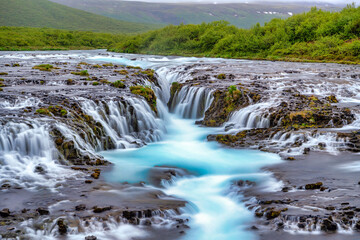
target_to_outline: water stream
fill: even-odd
[[[233,185],[238,180],[248,180],[256,182],[266,191],[278,190],[282,184],[272,180],[270,174],[260,172],[260,168],[268,164],[280,162],[280,156],[253,150],[239,150],[225,148],[214,142],[208,142],[206,138],[209,134],[223,131],[223,128],[203,128],[195,125],[195,119],[203,116],[204,112],[211,102],[211,92],[206,92],[201,88],[178,92],[178,99],[172,114],[166,113],[166,134],[161,141],[149,144],[141,148],[133,149],[121,149],[99,153],[115,164],[114,168],[106,177],[107,181],[136,183],[141,182],[147,183],[150,188],[155,187],[149,185],[149,172],[156,166],[169,166],[182,169],[188,172],[187,176],[175,177],[170,181],[162,181],[162,190],[168,195],[174,196],[188,201],[187,206],[181,210],[183,219],[190,219],[190,229],[183,238],[191,240],[230,239],[256,239],[255,235],[247,229],[249,224],[253,219],[253,213],[247,210],[239,195]],[[99,58],[98,60],[155,68],[163,81],[169,83],[180,80],[169,71],[165,70],[170,68],[166,64],[152,61],[148,62],[144,61],[128,62],[121,59],[115,59]],[[160,99],[168,100],[167,96]],[[175,65],[171,61],[168,65]]]

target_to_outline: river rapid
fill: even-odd
[[[0,63],[8,74],[3,76],[5,85],[0,104],[0,208],[14,208],[13,212],[21,212],[23,206],[33,208],[35,215],[30,214],[20,223],[26,237],[32,239],[70,239],[79,240],[91,235],[101,239],[121,239],[255,240],[259,237],[255,230],[255,211],[268,209],[257,204],[262,196],[274,195],[273,199],[286,199],[282,195],[285,184],[290,193],[301,194],[305,192],[300,186],[276,180],[272,173],[263,168],[300,156],[309,151],[322,151],[336,156],[341,149],[356,149],[356,142],[350,146],[342,135],[359,129],[360,75],[356,67],[341,66],[339,71],[327,70],[339,65],[329,64],[290,63],[204,58],[170,57],[109,53],[104,50],[90,51],[28,52],[1,52]],[[213,119],[207,121],[204,114],[214,103],[217,91],[227,93],[229,85],[236,85],[244,94],[244,106],[232,112],[220,124]],[[286,128],[281,125],[286,114],[307,107],[307,101],[320,110],[325,105],[333,117],[323,116],[318,128]],[[110,84],[120,79],[128,86],[141,85],[149,86],[157,97],[155,113],[144,98],[132,94],[128,88],[116,89]],[[255,136],[244,145],[224,141],[230,148],[213,141],[216,134],[235,134],[240,131],[263,129],[259,132],[249,132]],[[121,211],[122,217],[96,215],[93,206],[100,203]],[[126,204],[140,212],[148,206],[159,208],[144,217],[124,216]],[[51,63],[59,67],[49,72],[42,72],[32,69],[35,64]],[[41,224],[32,218],[39,216],[38,206],[48,206],[50,214],[41,219]],[[35,111],[41,107],[53,110],[56,104],[62,105],[58,112],[42,116]],[[299,229],[297,218],[283,228],[290,232],[305,232],[304,228]],[[156,82],[138,69],[129,66],[155,70]],[[98,185],[91,175],[96,167],[103,169]],[[259,198],[244,196],[244,191],[255,186]],[[61,232],[61,218],[70,218],[65,237]],[[70,72],[87,68],[90,77],[76,76]],[[182,88],[171,96],[171,85],[175,82],[183,84]],[[320,225],[310,223],[308,232],[320,233]],[[336,95],[336,108],[326,100],[331,93]],[[185,201],[177,208],[166,201]],[[301,208],[281,205],[278,209],[292,210]],[[226,72],[226,79],[220,80],[217,76],[221,71]],[[84,202],[88,205],[81,210],[71,211]],[[105,160],[112,162],[111,167],[103,167]],[[217,127],[204,127],[213,120]],[[270,227],[279,225],[276,218]],[[66,116],[61,114],[60,109],[67,110]],[[128,72],[126,76],[118,73],[122,71]],[[353,111],[342,111],[344,107]],[[166,232],[177,232],[170,236]],[[90,180],[91,185],[83,183]]]

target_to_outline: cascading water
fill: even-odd
[[[30,187],[47,185],[51,187],[71,174],[68,169],[64,170],[56,161],[58,153],[52,141],[48,124],[52,124],[66,139],[74,142],[76,149],[96,155],[102,155],[115,164],[111,172],[106,175],[106,179],[111,182],[127,182],[131,183],[146,182],[145,188],[158,189],[149,184],[150,170],[159,166],[171,166],[187,172],[187,176],[177,176],[169,181],[163,181],[163,187],[157,190],[189,201],[187,206],[179,210],[184,221],[189,218],[190,229],[182,238],[191,240],[196,239],[252,239],[256,236],[247,230],[247,224],[254,219],[242,201],[242,197],[234,189],[233,183],[238,180],[247,180],[254,181],[267,192],[280,189],[269,189],[267,183],[281,187],[279,183],[275,184],[269,173],[259,173],[260,168],[268,164],[280,162],[279,156],[258,151],[225,149],[213,142],[206,141],[206,135],[223,132],[223,128],[216,129],[196,127],[193,120],[185,120],[181,118],[197,119],[202,117],[213,100],[211,87],[185,86],[176,93],[171,103],[170,111],[175,113],[170,115],[166,105],[170,98],[170,83],[175,82],[183,83],[192,77],[182,65],[199,63],[198,58],[139,58],[135,60],[125,57],[93,56],[93,54],[64,54],[68,59],[75,58],[84,60],[105,61],[156,69],[158,77],[158,84],[148,81],[143,81],[154,90],[158,99],[157,103],[158,115],[155,114],[144,100],[132,96],[120,101],[112,99],[97,102],[86,98],[78,98],[81,110],[91,117],[103,127],[105,136],[94,136],[92,140],[85,132],[89,132],[93,135],[91,127],[80,130],[63,122],[49,121],[44,117],[43,122],[19,120],[19,123],[11,122],[3,123],[0,132],[0,176],[3,184],[10,180],[18,185]],[[103,224],[84,225],[77,229],[72,228],[68,235],[68,239],[82,239],[90,233],[102,239],[115,239],[146,238],[148,233],[142,226],[129,226],[126,222],[109,219],[105,232]],[[253,104],[232,114],[225,126],[230,126],[235,131],[246,128],[269,128],[268,110],[275,102],[263,100],[259,103]],[[334,140],[335,134],[323,135],[300,136],[295,133],[291,135],[277,135],[269,141],[279,141],[285,144],[291,144],[295,141],[308,138],[309,146],[329,139]],[[0,107],[9,111],[19,108],[40,106],[42,102],[31,98],[13,103],[0,103]],[[44,231],[28,229],[29,235],[35,239],[53,239],[57,237],[54,224]],[[274,78],[268,86],[276,93],[282,88],[286,88],[286,84]],[[44,57],[36,55],[19,56],[19,58],[44,59],[56,60],[64,55],[53,54]],[[103,137],[109,137],[119,150],[107,151],[103,143]],[[159,220],[155,228],[171,225]],[[226,60],[204,59],[211,63]],[[338,91],[345,94],[341,100],[346,99],[345,88]],[[327,145],[330,150],[337,146]],[[169,215],[179,214],[169,211]],[[134,146],[144,146],[135,149]]]
[[[213,99],[212,92],[210,89],[203,87],[197,88],[199,87],[191,87],[185,86],[178,92],[175,95],[172,102],[171,101],[170,111],[174,112],[178,115],[184,118],[193,119],[197,119],[203,117],[205,112],[209,107]]]
[[[231,114],[230,118],[229,119],[225,125],[231,125],[232,130],[230,131],[235,132],[241,129],[264,128],[268,128],[270,124],[269,118],[265,117],[266,113],[266,111],[272,104],[273,103],[265,102],[261,102],[259,103],[250,105],[235,112]]]
[[[29,189],[33,189],[40,186],[44,186],[52,188],[57,184],[74,174],[70,174],[57,163],[56,160],[57,151],[49,135],[47,126],[35,120],[27,123],[19,123],[9,122],[1,124],[0,133],[0,184],[12,183],[18,186],[25,187]]]

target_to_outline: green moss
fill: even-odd
[[[128,66],[125,68],[132,69],[141,69],[141,67],[135,66]]]
[[[94,86],[99,85],[99,82],[96,82],[96,81],[91,84]]]
[[[146,74],[148,77],[150,81],[155,81],[156,79],[154,75],[155,71],[151,69],[145,69],[147,70],[141,71],[142,74]]]
[[[83,70],[79,72],[71,72],[71,74],[76,75],[85,76],[89,76],[89,74],[87,70]]]
[[[1,78],[0,77],[0,82],[3,82],[5,80]]]
[[[102,66],[98,64],[91,66],[94,68],[102,68]]]
[[[0,72],[0,75],[8,75],[8,73],[6,72]]]
[[[181,84],[177,82],[173,82],[171,85],[171,91],[170,89],[171,93],[171,96],[174,96],[176,92],[180,90],[182,88],[182,84]]]
[[[20,64],[16,63],[12,64],[12,67],[20,67]]]
[[[224,74],[219,74],[218,76],[217,74],[217,79],[221,79],[219,80],[223,79],[226,79],[226,75]]]
[[[67,115],[67,110],[63,109],[61,109],[60,114],[63,116]]]
[[[39,64],[41,65],[37,65],[33,67],[33,69],[37,69],[41,71],[50,71],[55,68],[54,67],[54,66],[50,64]]]
[[[128,73],[128,71],[126,70],[115,70],[113,71],[122,75],[127,75]]]
[[[45,82],[43,80],[39,82],[41,83],[39,84],[44,85]]]
[[[130,87],[130,91],[134,94],[136,94],[144,97],[150,106],[153,111],[157,113],[156,102],[156,96],[154,92],[150,87],[146,86],[142,86],[138,85],[139,86],[132,86]]]
[[[116,88],[125,88],[126,87],[124,83],[122,82],[124,81],[118,80],[116,81],[112,83],[111,82],[111,86],[115,87]]]
[[[104,67],[110,67],[115,66],[111,63],[107,63],[102,65]]]
[[[44,108],[39,108],[41,109],[37,109],[36,112],[38,114],[46,115],[50,115],[50,111],[48,109]]]
[[[3,91],[3,88],[0,87],[0,91]]]

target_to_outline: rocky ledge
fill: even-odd
[[[205,113],[204,119],[196,122],[204,126],[223,127],[223,134],[208,135],[208,140],[217,142],[231,148],[251,148],[279,154],[285,161],[280,164],[262,169],[272,173],[281,187],[273,186],[271,192],[253,182],[242,179],[232,185],[232,189],[244,195],[247,206],[253,212],[257,220],[250,229],[257,230],[262,239],[299,239],[293,232],[311,234],[308,239],[323,239],[322,231],[330,239],[358,239],[360,227],[360,203],[358,199],[359,178],[357,165],[358,155],[353,154],[360,151],[358,116],[360,109],[358,103],[358,83],[360,72],[357,67],[331,64],[305,64],[273,62],[252,62],[240,61],[233,64],[200,64],[189,66],[185,69],[187,77],[182,81],[172,85],[172,102],[181,93],[181,89],[188,88],[210,89],[215,99]],[[353,233],[348,235],[330,233]]]
[[[126,183],[108,183],[104,178],[102,173],[111,170],[111,164],[97,153],[97,151],[128,147],[138,147],[159,139],[158,133],[162,130],[161,125],[157,124],[160,114],[157,108],[155,91],[161,87],[153,70],[136,67],[75,61],[71,59],[48,62],[40,60],[26,60],[19,63],[0,60],[1,78],[0,144],[6,155],[17,151],[21,156],[14,155],[14,159],[21,159],[19,163],[8,163],[8,168],[0,167],[0,173],[7,177],[0,178],[0,237],[7,239],[47,235],[59,237],[69,234],[86,234],[86,229],[92,229],[102,224],[104,229],[124,223],[141,226],[154,233],[155,239],[159,236],[162,227],[166,227],[165,239],[172,239],[180,234],[187,228],[186,219],[177,219],[178,209],[186,204],[183,200],[168,197],[160,190],[146,187],[143,183],[132,184]],[[150,179],[168,178],[169,171],[175,175],[178,171],[171,168],[156,170],[156,177],[151,175]],[[29,173],[23,177],[17,170],[16,164],[25,164],[28,156],[36,159],[27,166]],[[0,155],[0,162],[8,161],[9,156]],[[56,166],[47,158],[53,158]],[[85,239],[97,239],[93,235]],[[30,138],[25,134],[36,134]],[[151,228],[155,224],[160,228]]]

